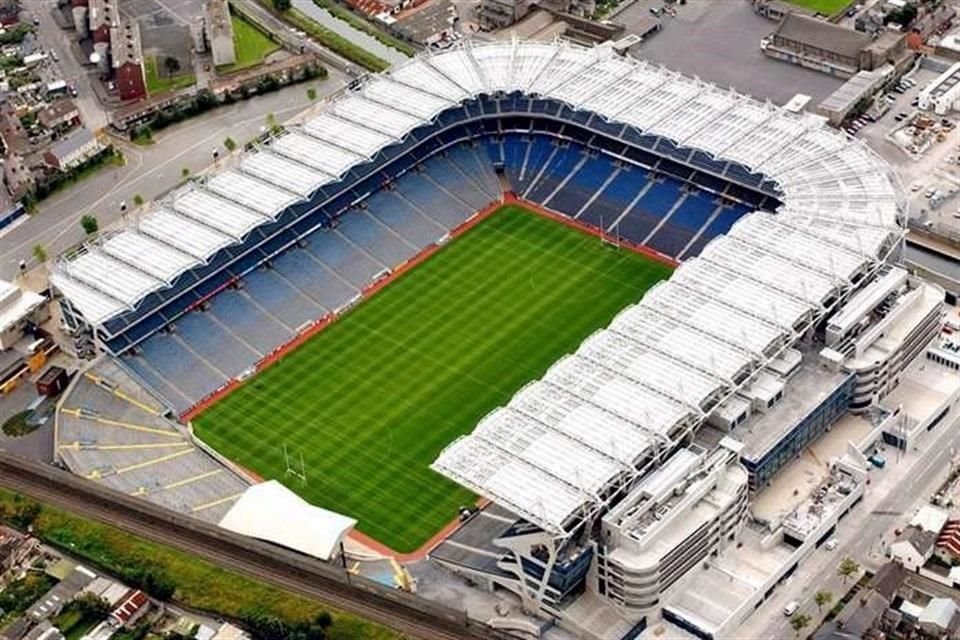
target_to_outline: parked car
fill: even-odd
[[[783,614],[788,617],[792,616],[798,611],[800,606],[798,602],[794,600],[790,602],[785,606],[783,610]]]
[[[659,16],[663,12],[662,8],[658,7],[651,7],[649,12],[655,16]]]
[[[828,551],[832,551],[836,549],[838,545],[838,541],[836,538],[832,538],[824,544],[824,548]]]

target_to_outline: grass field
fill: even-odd
[[[202,559],[124,531],[47,505],[41,505],[41,510],[31,524],[33,535],[50,544],[130,585],[145,589],[144,576],[151,575],[174,587],[174,600],[190,609],[207,612],[217,617],[241,620],[258,615],[274,617],[290,625],[312,620],[322,611],[329,611],[335,623],[328,631],[327,640],[399,640],[399,635],[375,622],[333,609],[323,604],[214,565]],[[0,592],[0,608],[9,613],[21,613],[56,582],[45,574],[31,573]],[[26,504],[35,504],[0,486],[0,520],[15,521],[14,514]],[[0,614],[0,630],[8,619]]]
[[[832,16],[847,8],[852,2],[852,0],[786,0],[791,4],[806,8],[828,16]]]
[[[150,95],[182,89],[193,85],[197,82],[195,76],[191,73],[187,72],[169,76],[161,76],[158,64],[160,64],[155,56],[147,56],[144,61],[145,75],[147,90]]]
[[[357,517],[358,528],[399,552],[413,551],[456,515],[458,506],[472,502],[471,494],[427,468],[441,450],[459,435],[469,432],[486,413],[507,402],[515,391],[535,378],[658,281],[668,276],[670,269],[643,256],[602,244],[598,239],[510,205],[501,210],[203,413],[193,421],[198,435],[222,453],[263,476],[283,479],[286,470],[282,447],[285,442],[294,458],[303,453],[308,479],[306,487],[291,477],[287,484],[314,504]]]
[[[234,36],[234,44],[236,60],[233,64],[219,66],[217,70],[222,73],[230,73],[261,64],[268,55],[279,49],[280,45],[275,42],[253,25],[238,15],[232,14],[231,19]]]

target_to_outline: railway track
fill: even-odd
[[[95,485],[84,487],[88,482],[56,469],[0,454],[0,485],[46,503],[192,554],[224,567],[317,600],[336,608],[376,621],[411,637],[429,640],[489,639],[501,635],[489,627],[467,627],[464,620],[454,621],[418,609],[410,603],[398,601],[334,579],[329,565],[318,566],[318,561],[210,526],[184,526],[175,517],[163,518],[161,514],[151,513],[153,507],[138,509],[126,503],[127,497],[119,494],[111,501],[110,491]]]

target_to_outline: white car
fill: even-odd
[[[838,541],[836,538],[832,538],[824,544],[824,548],[828,551],[832,551],[836,549],[838,545]]]
[[[799,610],[800,604],[795,600],[790,602],[785,606],[783,610],[783,614],[788,617],[792,616]]]

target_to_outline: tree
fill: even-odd
[[[281,12],[285,12],[291,8],[291,0],[273,0],[273,5],[276,11]]]
[[[166,70],[169,75],[175,75],[181,68],[180,62],[177,58],[170,56],[166,56],[164,60],[164,66]]]
[[[860,567],[858,563],[848,556],[848,557],[843,558],[838,567],[837,573],[843,578],[843,582],[845,585],[848,578],[859,571]]]
[[[81,226],[87,235],[91,235],[97,232],[99,228],[98,221],[96,217],[90,214],[84,214],[80,221]]]
[[[833,594],[829,591],[822,590],[815,593],[814,600],[818,608],[818,611],[822,611],[822,607],[832,602]]]
[[[236,149],[237,143],[230,137],[228,137],[224,140],[223,145],[228,152],[232,152]]]
[[[103,598],[91,592],[85,592],[74,599],[73,604],[83,617],[90,620],[102,620],[109,614],[112,608],[109,602]]]
[[[790,622],[791,626],[794,630],[797,638],[799,636],[801,630],[810,624],[811,620],[810,616],[806,614],[798,612],[791,617]]]
[[[35,244],[32,249],[32,255],[38,262],[42,264],[46,262],[48,258],[47,252],[43,245],[39,244]]]
[[[135,194],[133,197],[133,202],[135,206],[139,207],[143,206],[143,205],[145,201],[141,194]]]
[[[317,92],[315,88],[312,87],[307,89],[307,96],[310,101],[312,101],[316,100],[317,96]]]
[[[14,525],[21,529],[26,529],[30,528],[39,516],[41,512],[41,506],[37,503],[26,499],[22,499],[16,504],[14,514],[11,519]]]
[[[186,167],[185,167],[181,169],[181,178],[185,178],[189,177],[190,173],[190,169]]]

